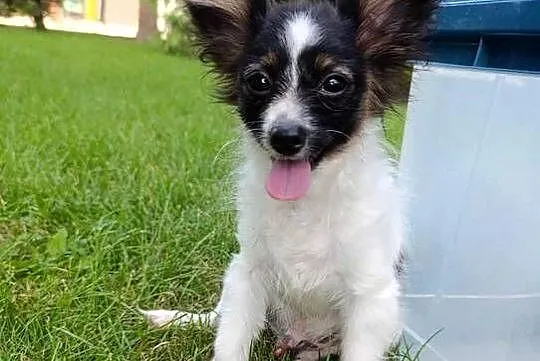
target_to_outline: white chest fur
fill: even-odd
[[[294,202],[282,202],[271,199],[266,193],[264,183],[270,169],[270,161],[257,145],[247,143],[245,151],[246,159],[239,175],[238,200],[238,240],[242,250],[232,261],[225,276],[221,300],[215,311],[205,314],[191,314],[179,311],[156,310],[144,313],[156,324],[162,325],[169,322],[184,323],[183,319],[214,322],[220,314],[218,333],[215,344],[216,360],[248,359],[251,341],[258,331],[269,322],[278,336],[299,341],[305,340],[317,346],[315,351],[306,350],[303,360],[317,360],[321,354],[339,353],[344,361],[362,360],[373,361],[381,359],[385,349],[400,331],[399,288],[393,268],[399,256],[404,236],[400,193],[393,176],[393,169],[380,142],[380,130],[374,122],[364,128],[362,134],[349,142],[347,148],[331,159],[323,162],[312,174],[312,185],[306,197]]]
[[[238,195],[239,220],[238,237],[244,257],[260,272],[260,276],[274,302],[286,302],[299,312],[310,314],[325,314],[340,307],[346,300],[348,294],[358,295],[372,290],[394,278],[393,267],[400,251],[403,234],[399,193],[392,174],[393,169],[379,141],[379,129],[375,125],[366,128],[357,142],[349,144],[348,148],[330,160],[324,162],[312,173],[312,186],[306,198],[293,202],[283,202],[270,199],[264,189],[264,183],[271,163],[256,145],[248,144],[247,158],[240,175]]]

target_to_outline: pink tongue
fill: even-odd
[[[274,160],[272,166],[269,176],[266,182],[266,190],[271,197],[280,200],[296,200],[304,196],[310,188],[311,167],[309,161],[292,161]]]

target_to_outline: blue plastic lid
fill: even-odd
[[[458,65],[509,70],[514,71],[525,71],[540,72],[540,0],[443,0],[441,6],[436,15],[436,26],[435,31],[431,37],[429,46],[430,61]]]

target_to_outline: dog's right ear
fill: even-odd
[[[194,27],[196,42],[200,52],[201,59],[212,66],[219,78],[221,87],[219,97],[229,103],[235,103],[236,99],[235,83],[240,61],[247,45],[255,34],[258,27],[267,10],[267,0],[186,0],[186,6]]]
[[[357,0],[359,5],[358,12],[356,43],[357,48],[363,55],[368,75],[368,82],[367,91],[368,97],[367,106],[373,112],[381,114],[385,107],[392,103],[400,92],[399,88],[405,75],[404,71],[409,60],[418,60],[424,58],[425,39],[431,29],[433,15],[440,0]]]

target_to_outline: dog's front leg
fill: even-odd
[[[263,281],[259,276],[262,273],[243,260],[241,253],[232,260],[224,279],[221,301],[220,316],[214,348],[214,361],[248,361],[251,344],[255,337],[264,326],[267,303],[267,299]]]
[[[342,361],[377,361],[381,360],[393,341],[399,330],[400,324],[398,294],[398,289],[396,285],[392,285],[373,295],[352,296],[350,301],[344,311],[343,317],[344,321],[344,331],[342,345]]]

